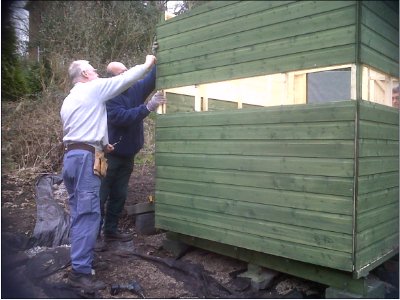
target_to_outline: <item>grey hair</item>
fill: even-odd
[[[78,78],[81,76],[82,71],[84,71],[87,67],[89,65],[89,61],[85,60],[77,60],[73,62],[72,62],[68,70],[69,76],[72,83],[76,83]]]

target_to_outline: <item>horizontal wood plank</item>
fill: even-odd
[[[231,245],[280,256],[311,263],[335,268],[343,270],[351,271],[351,255],[347,253],[336,251],[326,249],[322,251],[318,248],[290,243],[284,243],[270,239],[248,234],[244,235],[233,231],[229,231],[222,229],[203,225],[192,222],[185,222],[180,220],[167,218],[160,215],[156,215],[156,227],[188,235],[194,235],[198,237]]]
[[[398,141],[390,140],[389,141],[376,139],[377,140],[359,139],[359,158],[366,157],[399,157],[399,145]]]
[[[190,216],[205,210],[208,214],[212,212],[218,214],[222,220],[225,216],[246,222],[245,219],[253,219],[260,224],[263,222],[270,222],[289,225],[306,227],[312,229],[318,229],[345,234],[352,234],[352,217],[336,214],[297,209],[288,207],[277,206],[246,202],[234,201],[221,201],[216,198],[197,196],[190,196],[182,194],[163,192],[159,191],[156,195],[158,203],[164,206],[157,206],[160,212],[172,210],[172,211],[181,212],[185,211],[185,216]],[[209,221],[206,217],[205,222]],[[178,210],[181,208],[185,210]]]
[[[300,226],[296,226],[262,220],[255,216],[250,218],[246,212],[252,209],[251,207],[246,207],[245,211],[241,212],[239,207],[233,209],[233,212],[229,207],[227,213],[217,213],[208,208],[204,210],[198,207],[194,210],[190,206],[184,206],[185,202],[180,202],[168,195],[167,197],[157,197],[163,201],[157,201],[157,209],[160,215],[167,216],[171,218],[183,220],[187,222],[193,222],[209,226],[240,232],[244,234],[252,234],[264,237],[278,240],[323,248],[351,253],[352,251],[352,240],[351,235],[336,233],[307,227],[307,221]],[[268,210],[268,208],[263,209],[261,205],[253,209],[259,209]],[[258,217],[262,213],[257,213]],[[211,201],[206,204],[212,204]],[[182,205],[174,205],[176,204],[184,204]]]
[[[157,28],[157,38],[162,39],[172,35],[178,35],[185,32],[214,25],[218,23],[225,23],[234,21],[238,19],[240,20],[242,16],[252,15],[258,12],[276,8],[278,6],[286,5],[293,1],[289,1],[285,3],[280,1],[256,2],[249,6],[248,3],[243,1],[210,1],[196,8],[174,18],[170,22],[158,25]]]
[[[357,247],[357,251],[360,251],[365,248],[372,246],[377,246],[373,244],[379,244],[381,240],[391,236],[399,232],[399,219],[398,217],[373,227],[358,233],[356,236],[357,241],[356,243]]]
[[[159,53],[162,58],[160,62],[162,64],[164,59],[172,62],[171,52],[174,52],[175,48],[197,45],[198,50],[193,53],[194,56],[198,56],[202,49],[207,50],[208,54],[215,52],[226,51],[236,48],[255,44],[255,38],[257,38],[257,43],[263,43],[279,39],[294,37],[304,34],[314,33],[331,29],[355,24],[355,6],[351,4],[347,3],[348,6],[329,12],[313,15],[309,15],[305,18],[299,19],[294,15],[304,15],[310,12],[299,10],[294,11],[290,14],[282,14],[287,6],[279,6],[280,10],[277,15],[276,10],[269,10],[235,19],[228,22],[221,22],[182,33],[177,33],[172,36],[164,38],[157,38],[161,48]],[[306,3],[297,2],[296,5],[313,5],[323,11],[327,5],[322,6],[310,2]],[[326,21],[334,18],[335,22],[328,22]],[[209,46],[214,43],[214,49]],[[332,7],[336,3],[331,3]],[[183,56],[182,59],[189,57]],[[170,50],[170,52],[163,52]]]
[[[398,41],[394,40],[392,41],[385,38],[380,35],[374,31],[365,26],[361,26],[361,39],[362,43],[373,49],[383,55],[394,61],[399,61],[399,53],[398,49],[399,49]]]
[[[359,137],[362,139],[376,139],[389,140],[398,141],[399,137],[399,126],[397,125],[393,125],[385,124],[374,122],[361,120],[360,122]]]
[[[157,178],[184,180],[213,183],[229,184],[243,186],[251,187],[268,188],[281,190],[300,191],[307,193],[318,193],[342,196],[351,196],[353,193],[353,179],[349,178],[318,176],[312,176],[268,173],[256,172],[217,170],[194,168],[159,166],[157,168]]]
[[[399,202],[395,203],[392,203],[378,208],[374,210],[369,211],[360,213],[357,216],[357,233],[359,233],[370,228],[373,228],[380,224],[387,222],[387,220],[392,220],[399,217]]]
[[[357,270],[380,259],[390,252],[398,252],[399,245],[398,240],[399,242],[399,235],[400,234],[396,233],[372,245],[361,250],[357,253],[356,268]]]
[[[268,157],[237,155],[221,155],[199,154],[184,154],[162,153],[156,153],[156,166],[163,166],[190,167],[199,168],[229,170],[236,170],[265,172],[295,174],[331,176],[342,177],[352,177],[354,173],[354,159],[333,159],[290,157]],[[383,161],[378,159],[368,164],[368,170],[372,169],[371,174],[374,174],[377,169],[382,166],[386,170],[384,166],[396,168],[393,164],[397,159],[388,160],[387,163],[380,163]]]
[[[399,18],[398,13],[396,14],[396,10],[395,10],[389,6],[383,1],[362,1],[362,6],[367,8],[371,11],[375,12],[378,16],[384,20],[394,28],[398,30],[399,29],[398,18]]]
[[[169,127],[183,127],[202,126],[225,125],[246,125],[284,123],[292,123],[305,122],[310,123],[314,122],[339,121],[355,121],[356,101],[339,101],[337,102],[330,102],[322,105],[320,104],[295,105],[275,106],[265,108],[249,109],[245,111],[241,110],[229,111],[195,113],[189,114],[181,114],[161,115],[157,116],[156,128]]]
[[[383,55],[374,49],[365,44],[361,43],[360,52],[360,59],[361,63],[368,65],[379,71],[381,71],[395,77],[399,77],[399,62],[391,59]]]
[[[223,210],[226,204],[235,201],[243,202],[243,205],[248,205],[259,204],[279,207],[330,213],[342,215],[351,216],[353,202],[351,196],[346,197],[312,193],[308,193],[249,187],[235,186],[228,184],[216,184],[190,181],[167,179],[157,178],[156,188],[157,186],[156,196],[158,193],[171,194],[176,198],[180,197],[196,205],[204,200],[197,202],[191,199],[196,199],[200,196],[204,198],[212,198],[214,203],[219,203]]]
[[[364,157],[359,159],[359,175],[361,176],[377,174],[390,172],[394,172],[399,170],[399,157],[370,157],[366,158]]]
[[[366,193],[368,194],[359,195],[357,201],[357,212],[362,213],[368,211],[372,211],[381,207],[398,202],[399,200],[399,186],[388,189],[381,190],[374,192]]]
[[[194,112],[195,102],[195,98],[191,96],[172,93],[167,92],[166,96],[168,104],[167,105],[167,112],[168,114],[172,113],[181,112]]]
[[[208,99],[208,110],[206,111],[214,111],[230,109],[237,109],[238,107],[238,103],[236,102],[224,101],[212,99]]]
[[[246,45],[227,51],[223,51],[215,52],[215,44],[199,48],[189,49],[178,49],[170,56],[179,57],[179,61],[169,57],[164,57],[165,63],[162,59],[158,64],[157,71],[166,76],[183,73],[202,70],[219,67],[227,65],[249,62],[262,59],[266,59],[296,53],[300,54],[309,51],[314,51],[319,49],[347,45],[354,42],[355,31],[355,27],[351,25],[345,27],[335,28],[323,33],[305,34],[295,38],[280,39],[269,42],[266,42],[254,45]]]
[[[399,174],[398,169],[397,171],[371,175],[361,176],[359,177],[358,194],[360,195],[372,192],[393,188],[399,186]]]
[[[202,141],[190,140],[183,141],[179,140],[173,141],[161,141],[157,140],[156,145],[156,152],[184,153],[203,154],[201,153],[215,154],[238,155],[282,156],[289,157],[298,157],[300,152],[302,157],[331,158],[354,158],[354,141],[312,140],[263,141],[247,141],[244,143],[240,141],[223,140],[218,142],[206,140]],[[364,151],[364,155],[375,155],[376,152],[380,153],[393,155],[394,152],[399,150],[393,146],[390,150],[377,148],[372,150]]]
[[[373,30],[388,40],[394,42],[398,47],[399,43],[399,34],[397,29],[392,26],[387,22],[387,18],[380,16],[380,11],[371,11],[367,6],[363,6],[361,17],[361,21],[363,25]]]
[[[174,75],[162,77],[161,73],[156,82],[157,89],[162,89],[185,86],[195,84],[210,83],[262,75],[274,74],[282,72],[287,72],[297,70],[315,68],[341,64],[348,64],[354,62],[355,58],[355,45],[351,44],[338,47],[324,49],[302,53],[301,55],[295,54],[256,61],[235,64],[206,70],[194,71],[193,72]]]
[[[365,101],[360,101],[360,119],[369,121],[392,125],[399,125],[399,110],[394,107],[390,107],[376,103]]]
[[[157,128],[156,136],[158,141],[171,140],[228,140],[232,139],[237,140],[282,140],[321,139],[352,140],[354,137],[354,122],[335,122],[313,123],[273,124],[269,125],[246,125],[248,126],[232,125],[226,126],[222,125],[218,126],[212,126],[173,128]],[[379,128],[374,128],[372,133],[363,135],[373,136],[379,133],[386,133],[387,136],[394,139],[392,132],[387,133],[390,128],[382,126],[376,126]],[[367,124],[364,126],[366,131],[372,129],[373,125]]]

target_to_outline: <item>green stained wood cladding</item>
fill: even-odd
[[[399,217],[399,113],[397,109],[362,101],[359,108],[360,114],[359,130],[360,134],[359,145],[360,149],[358,162],[359,166],[358,188],[356,226],[356,244],[357,254],[355,264],[357,270],[362,270],[367,265],[380,260],[389,253],[398,251]]]
[[[363,101],[348,100],[322,104],[283,106],[241,110],[229,110],[206,112],[175,113],[158,116],[156,124],[156,227],[225,244],[355,273],[358,277],[363,276],[378,262],[397,250],[399,182],[399,113],[396,109]],[[360,151],[355,151],[357,144]]]
[[[195,104],[194,106],[195,101],[194,97],[191,96],[172,93],[167,93],[168,104],[167,113],[184,112],[193,112],[194,110]]]
[[[361,62],[383,71],[395,77],[399,77],[399,14],[398,1],[396,5],[391,5],[390,1],[361,1],[361,25],[360,58]]]
[[[398,76],[399,46],[398,24],[399,16],[398,7],[385,1],[211,1],[198,8],[157,25],[157,37],[159,43],[157,89],[221,81],[304,69],[352,63],[368,65],[393,76]]]
[[[238,104],[208,99],[208,112],[193,112],[195,97],[170,94],[167,115],[158,116],[156,124],[156,226],[176,233],[223,244],[352,273],[354,277],[359,278],[398,251],[399,223],[399,110],[359,100],[316,104],[237,109]],[[159,44],[157,75],[157,88],[162,89],[344,64],[366,65],[395,77],[399,77],[399,10],[389,1],[210,1],[198,8],[157,25],[157,36]]]

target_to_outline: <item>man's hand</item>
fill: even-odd
[[[114,146],[111,144],[107,144],[103,149],[104,153],[109,153],[113,151],[114,150]]]
[[[149,69],[155,64],[156,64],[157,59],[156,58],[154,55],[147,55],[146,58],[146,60],[144,64],[147,69]]]
[[[155,37],[153,44],[152,43],[152,47],[151,51],[152,49],[152,54],[155,55],[157,54],[157,51],[159,47],[158,43],[156,38]]]
[[[165,104],[167,100],[166,99],[163,93],[164,92],[159,91],[158,92],[153,95],[153,96],[148,102],[146,106],[149,111],[155,111],[158,107],[160,105]]]

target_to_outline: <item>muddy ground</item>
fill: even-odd
[[[107,284],[107,289],[91,294],[84,293],[78,290],[71,289],[67,283],[67,277],[70,270],[68,245],[49,247],[33,246],[30,239],[35,227],[37,215],[35,196],[35,182],[38,175],[31,172],[20,172],[16,174],[2,174],[1,188],[2,218],[2,298],[167,298],[318,298],[323,298],[326,286],[284,274],[278,273],[265,289],[259,290],[252,287],[250,279],[238,276],[247,270],[247,263],[199,249],[191,249],[178,259],[173,254],[163,247],[163,243],[166,238],[166,233],[159,230],[155,234],[149,235],[140,234],[136,231],[134,218],[125,212],[120,223],[122,231],[133,233],[134,239],[128,242],[113,242],[108,244],[106,251],[96,253],[95,262],[95,276]],[[149,196],[154,197],[154,167],[136,166],[130,181],[129,194],[126,206],[148,201]],[[60,206],[68,211],[66,193],[61,183],[54,191],[54,197]],[[387,298],[398,298],[398,290],[387,284]],[[142,288],[143,294],[133,292],[128,284],[134,281]],[[117,295],[111,295],[111,286],[119,284],[123,287],[117,290]]]

